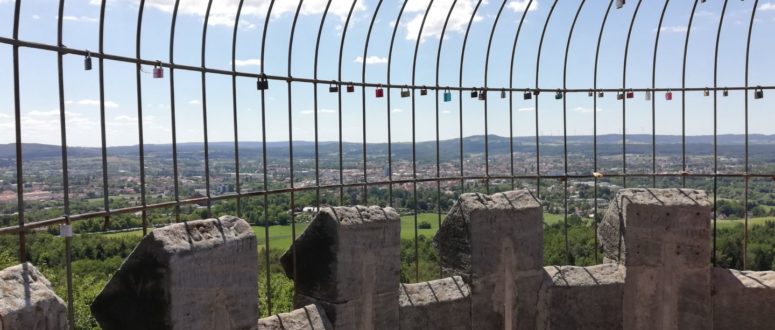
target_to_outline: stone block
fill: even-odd
[[[623,266],[612,264],[606,264],[587,267],[563,266],[544,266],[545,274],[544,280],[538,295],[538,312],[537,329],[622,329],[622,305],[625,270]]]
[[[602,221],[598,233],[606,260],[616,262],[626,266],[626,281],[624,287],[623,312],[624,329],[706,329],[712,327],[712,311],[710,300],[710,225],[711,204],[705,193],[697,190],[677,189],[622,189],[616,195]]]
[[[109,329],[254,329],[258,318],[257,293],[257,257],[256,238],[249,224],[240,218],[224,216],[218,219],[207,219],[174,224],[156,229],[144,237],[95,299],[90,309],[102,328]]]
[[[458,276],[425,282],[410,284],[401,284],[399,291],[400,314],[400,324],[399,329],[428,329],[451,330],[458,329],[463,330],[471,328],[470,309],[470,287]]]
[[[325,208],[320,211],[310,224],[280,259],[287,276],[295,279],[295,307],[316,303],[323,307],[330,321],[336,329],[395,329],[398,325],[398,294],[396,287],[400,281],[400,216],[392,208],[368,207],[359,206]]]
[[[729,269],[713,268],[712,277],[713,327],[718,330],[735,329],[772,329],[775,324],[775,271],[742,271]]]
[[[327,318],[323,309],[313,304],[311,304],[287,313],[283,313],[258,320],[258,330],[333,330],[333,327]]]
[[[29,263],[24,263],[3,269],[0,273],[0,330],[11,329],[20,329],[39,330],[68,329],[67,308],[63,300],[56,295],[50,283],[36,267]]]
[[[472,292],[472,324],[473,328],[494,329],[535,329],[535,322],[537,293],[543,278],[543,212],[541,204],[528,190],[499,193],[490,196],[474,193],[462,194],[450,211],[434,239],[434,245],[438,248],[444,276],[460,275],[470,283]]]

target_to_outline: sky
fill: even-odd
[[[571,23],[583,0],[557,0],[537,61],[541,33],[554,0],[545,0],[513,0],[457,0],[440,51],[439,86],[489,86],[487,133],[509,137],[509,100],[500,99],[498,87],[536,88],[536,65],[539,64],[538,87],[549,90],[562,87],[587,89],[593,86],[596,42],[608,1],[584,1],[568,48],[567,75],[562,72]],[[299,1],[277,0],[268,22],[264,71],[270,75],[288,76],[299,77],[338,80],[341,42],[341,81],[362,81],[363,54],[369,25],[374,16],[374,26],[366,54],[365,81],[433,86],[436,82],[436,59],[444,21],[453,0],[409,0],[399,20],[402,0],[384,0],[375,18],[377,0],[331,0],[328,16],[321,22],[328,0],[304,0],[301,7],[292,47],[289,55],[291,26]],[[714,86],[715,42],[724,2],[728,6],[723,18],[718,57],[717,86],[744,86],[745,78],[746,41],[754,0],[711,0],[698,4],[691,29],[687,28],[694,0],[671,0],[667,7],[657,49],[656,80],[652,82],[652,59],[663,0],[642,0],[626,52],[628,30],[638,1],[630,0],[621,10],[612,9],[603,33],[597,78],[599,88],[639,87],[680,87],[685,36],[690,33],[686,71],[686,87]],[[169,69],[163,79],[152,79],[151,66],[145,66],[141,75],[143,120],[145,144],[171,143],[171,109],[174,102],[178,142],[198,142],[204,139],[203,109],[206,105],[209,141],[234,141],[232,82],[230,75],[206,74],[206,101],[202,94],[202,73],[175,69],[174,99],[171,99]],[[146,0],[140,46],[141,58],[197,66],[202,66],[202,38],[207,0],[181,0],[172,49],[170,33],[174,0]],[[104,53],[134,57],[139,0],[66,0],[63,18],[63,42],[68,48],[99,51],[100,7],[105,5]],[[19,49],[22,142],[61,144],[56,53],[47,50]],[[585,92],[566,95],[567,133],[573,135],[593,134],[593,113],[598,115],[598,134],[632,134],[652,134],[651,103],[640,93],[628,102],[624,120],[621,102],[610,93],[599,99],[597,110]],[[67,143],[74,146],[100,146],[99,60],[93,58],[94,70],[84,71],[82,55],[64,56],[65,104]],[[387,98],[375,99],[373,88],[366,88],[366,141],[387,142],[387,113],[391,116],[391,142],[412,141],[412,114],[414,110],[416,141],[436,139],[436,113],[434,93],[417,97],[414,109],[410,98],[401,98],[395,89],[388,109]],[[265,96],[266,140],[278,141],[315,139],[313,84],[293,82],[289,124],[288,88],[284,81],[271,81]],[[106,145],[136,145],[139,140],[135,64],[104,61]],[[362,142],[363,103],[361,89],[340,96],[328,92],[329,84],[317,84],[318,138],[322,141],[339,141],[338,111],[341,105],[343,141]],[[770,33],[775,32],[775,1],[759,1],[751,41],[749,85],[775,86],[775,46]],[[269,0],[245,0],[237,31],[235,61],[238,72],[261,73],[261,43]],[[231,70],[231,44],[238,0],[213,0],[206,36],[204,66]],[[57,43],[58,2],[51,0],[28,0],[21,3],[19,39],[52,45]],[[236,78],[237,133],[240,141],[262,140],[261,95],[253,78]],[[0,143],[14,143],[13,47],[0,42]],[[687,135],[713,134],[713,97],[704,97],[702,92],[690,92],[686,98]],[[742,134],[745,128],[743,91],[731,91],[729,97],[718,97],[718,134]],[[755,100],[749,92],[749,132],[775,135],[775,97],[768,89],[763,100]],[[539,95],[539,135],[563,135],[563,102],[555,100],[552,91]],[[681,134],[681,93],[668,102],[661,93],[656,96],[656,134]],[[521,93],[515,93],[511,105],[514,136],[535,135],[535,100],[523,101]],[[460,137],[460,95],[455,92],[451,103],[439,102],[439,138],[448,139]],[[463,136],[485,134],[484,103],[462,95]],[[15,1],[0,0],[0,37],[12,37]],[[512,48],[521,16],[527,11],[510,73]],[[465,35],[472,13],[474,17],[467,40]],[[320,46],[316,49],[317,35],[322,23]],[[392,54],[389,50],[394,29],[396,33]],[[495,26],[497,13],[503,4],[503,11]],[[420,29],[430,3],[424,28]],[[488,58],[488,41],[493,34]]]

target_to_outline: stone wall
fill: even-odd
[[[401,284],[399,290],[399,329],[446,329],[450,330],[461,329],[470,329],[471,322],[470,305],[470,288],[460,276],[455,276],[442,279],[419,283],[409,284]]]
[[[29,263],[25,263],[9,267],[0,271],[0,330],[24,329],[29,330],[63,330],[68,328],[67,317],[67,308],[63,300],[55,294],[50,282],[44,277],[36,267]]]

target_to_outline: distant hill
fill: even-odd
[[[26,143],[22,145],[24,160],[39,160],[61,157],[61,146]],[[775,135],[752,134],[748,137],[751,155],[771,155],[775,159]],[[745,135],[717,135],[719,155],[741,155],[745,142]],[[597,136],[598,155],[616,155],[622,152],[622,136],[617,134],[607,134]],[[691,155],[711,154],[713,150],[713,135],[686,137],[686,152]],[[658,153],[664,155],[682,153],[682,137],[678,135],[657,135],[656,140]],[[644,134],[627,135],[627,152],[633,154],[651,154],[652,136]],[[540,136],[541,155],[558,155],[564,153],[563,136]],[[569,152],[593,153],[593,136],[567,136]],[[209,152],[212,159],[234,157],[234,142],[211,142]],[[507,154],[510,150],[509,138],[495,135],[488,135],[490,155]],[[485,139],[483,135],[464,137],[464,154],[484,153]],[[294,141],[294,158],[315,158],[315,144],[311,141]],[[416,153],[419,160],[435,160],[436,141],[416,142]],[[68,147],[68,155],[72,158],[101,157],[101,149],[92,147]],[[267,153],[270,158],[287,158],[289,151],[288,142],[267,142]],[[171,157],[172,146],[168,144],[146,144],[145,153],[147,157]],[[460,147],[458,138],[439,141],[440,150],[443,160],[459,153]],[[176,148],[180,157],[193,156],[203,153],[203,143],[179,143]],[[515,137],[513,141],[515,152],[535,152],[535,137]],[[112,146],[106,149],[109,156],[138,157],[138,146]],[[262,155],[262,143],[253,141],[240,142],[240,153],[251,158]],[[391,149],[395,158],[412,158],[412,144],[405,142],[394,142]],[[339,143],[335,141],[325,141],[318,144],[321,158],[327,158],[331,155],[338,155]],[[362,148],[360,143],[344,142],[342,145],[345,157],[362,157]],[[387,155],[388,143],[369,143],[366,148],[369,156]],[[0,149],[0,159],[9,160],[15,158],[15,144],[1,144]]]

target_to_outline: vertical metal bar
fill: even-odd
[[[177,154],[177,142],[176,125],[175,102],[174,75],[174,42],[177,16],[180,0],[175,0],[171,24],[170,40],[169,45],[169,60],[170,64],[169,73],[170,89],[171,123],[172,145],[173,166],[174,186],[175,208],[175,222],[180,222],[180,208],[179,185],[179,178]]]
[[[319,154],[318,103],[318,82],[317,84],[318,76],[318,61],[319,57],[320,41],[323,28],[332,0],[328,0],[321,19],[316,40],[313,75],[315,82],[313,82],[314,125],[315,144],[315,175],[316,189],[315,187],[316,195],[316,206],[319,211],[320,208],[320,187],[319,162]]]
[[[142,211],[141,212],[143,232],[143,236],[147,235],[148,221],[147,213],[145,162],[144,146],[142,92],[141,77],[142,67],[140,63],[141,57],[141,37],[143,16],[145,4],[145,0],[140,0],[138,12],[135,41],[136,53],[136,84],[138,135],[138,147],[140,178]],[[60,12],[60,17],[63,15]]]
[[[694,2],[688,24],[687,29],[684,47],[682,70],[682,86],[681,90],[682,96],[682,147],[682,175],[682,187],[686,188],[686,175],[687,171],[686,154],[686,90],[685,92],[686,84],[686,66],[688,51],[688,45],[693,21],[697,6],[698,0],[694,0]]]
[[[65,54],[63,51],[57,51],[57,58],[58,90],[59,104],[61,149],[62,173],[62,182],[65,225],[69,226],[71,224],[70,217],[69,182],[68,163],[67,140],[64,86],[63,58]],[[73,330],[75,324],[74,301],[72,282],[72,236],[65,236],[65,265],[68,328]],[[65,0],[60,0],[59,5],[57,21],[57,45],[62,48],[63,42],[63,17]]]
[[[363,204],[368,206],[368,191],[369,187],[368,185],[367,162],[367,150],[366,109],[366,89],[365,85],[366,69],[366,61],[369,44],[374,23],[381,7],[383,0],[379,0],[376,6],[374,14],[372,15],[365,41],[362,59],[362,77],[361,81],[364,85],[361,86],[362,98],[362,136],[363,142],[362,146],[363,158]]]
[[[411,96],[412,118],[412,158],[413,192],[414,224],[415,276],[415,281],[419,283],[419,257],[418,234],[417,182],[416,161],[416,120],[415,115],[416,111],[415,94],[413,89]],[[433,4],[433,0],[430,0],[427,7],[419,28],[414,50],[412,70],[412,85],[416,85],[416,65],[419,46],[427,17]],[[396,24],[398,26],[398,20]]]
[[[207,6],[204,17],[203,28],[201,43],[201,68],[202,66],[201,79],[202,105],[203,137],[204,139],[204,155],[205,185],[207,201],[207,211],[208,217],[212,216],[211,204],[212,204],[211,196],[210,181],[209,154],[208,124],[207,121],[207,103],[206,80],[206,74],[204,69],[206,68],[206,51],[207,33],[211,8],[213,0],[208,0]]]
[[[404,0],[394,25],[390,43],[387,67],[387,82],[388,86],[386,95],[387,99],[387,113],[388,153],[389,185],[389,206],[393,206],[393,190],[392,167],[392,147],[391,124],[391,89],[389,86],[391,83],[391,70],[393,49],[396,33],[399,26],[406,5],[409,0]],[[364,56],[364,64],[366,60]]]
[[[265,89],[260,89],[261,107],[262,150],[263,194],[263,205],[265,237],[265,252],[266,282],[267,305],[268,315],[272,315],[272,302],[270,269],[269,249],[270,251],[269,236],[268,205],[268,186],[267,163],[266,138],[266,120]],[[264,20],[264,24],[262,33],[261,54],[261,59],[260,64],[261,74],[265,75],[265,51],[267,31],[271,15],[275,0],[271,0]]]
[[[536,154],[536,195],[539,199],[540,197],[540,154],[539,125],[539,95],[536,95],[535,100],[535,107],[534,111],[535,119],[535,132]],[[546,19],[543,28],[537,53],[535,81],[535,87],[538,92],[539,90],[539,73],[542,48],[548,25],[558,1],[559,0],[554,0]]]
[[[340,196],[339,205],[344,205],[344,192],[343,187],[344,183],[343,176],[343,146],[342,123],[342,97],[341,86],[339,86],[338,93],[338,119],[339,141],[339,198]],[[343,27],[339,50],[338,79],[341,85],[342,77],[342,63],[343,49],[351,17],[356,4],[358,0],[353,0]]]
[[[713,128],[714,144],[714,174],[713,178],[714,182],[713,187],[714,191],[713,198],[714,199],[713,206],[713,263],[715,267],[717,264],[717,253],[716,249],[717,241],[717,214],[718,208],[717,204],[718,196],[718,144],[717,140],[718,128],[718,97],[717,93],[718,81],[718,56],[720,41],[720,36],[722,29],[728,2],[728,0],[724,0],[716,37],[714,58],[713,99],[713,118],[714,124]],[[744,207],[747,219],[747,204]]]
[[[26,262],[26,253],[24,209],[24,201],[23,196],[24,192],[23,173],[22,139],[21,132],[20,80],[19,65],[19,46],[15,44],[13,48],[14,91],[14,106],[15,138],[16,169],[17,197],[17,204],[19,244],[19,259],[20,263]],[[18,42],[18,37],[20,18],[20,11],[21,1],[16,1],[14,12],[13,40]]]
[[[235,182],[236,202],[236,212],[238,217],[241,217],[241,188],[239,146],[238,123],[237,89],[236,60],[236,46],[237,34],[241,16],[244,0],[240,0],[238,6],[233,29],[232,37],[231,58],[232,80],[233,129],[234,137],[234,148],[235,170]],[[293,219],[293,212],[291,212],[291,216]]]
[[[600,27],[596,48],[594,69],[593,86],[593,161],[594,173],[598,173],[597,142],[597,104],[599,95],[597,92],[598,72],[601,42],[603,34],[614,0],[610,0]],[[594,228],[595,233],[594,238],[595,243],[594,256],[595,263],[598,261],[598,239],[597,235],[598,215],[598,187],[599,179],[596,174],[594,177],[594,187],[593,191],[594,199]]]
[[[485,179],[486,193],[490,195],[489,154],[488,125],[488,98],[485,97],[484,102],[484,112],[485,144],[485,174],[486,180]],[[489,62],[492,43],[493,36],[504,7],[507,0],[503,0],[496,16],[489,36],[488,45],[486,53],[484,73],[484,92],[487,92],[488,82]],[[526,7],[525,11],[527,11]]]
[[[513,142],[514,138],[513,121],[513,82],[515,62],[515,57],[517,44],[526,15],[532,6],[533,0],[529,0],[521,16],[517,30],[515,34],[511,55],[510,63],[509,78],[509,132],[510,141],[509,139],[510,153],[510,168],[512,189],[515,189],[514,168],[514,146]]]
[[[564,235],[566,255],[566,264],[572,264],[569,244],[568,231],[568,164],[567,119],[567,97],[563,97],[563,124],[564,168],[564,198]],[[586,0],[582,0],[575,14],[568,36],[566,43],[563,70],[563,89],[567,89],[567,73],[569,49],[575,27],[580,13],[584,5]],[[597,110],[593,109],[593,113]]]
[[[450,6],[440,34],[436,57],[435,86],[435,91],[436,141],[436,173],[437,203],[436,207],[437,215],[437,228],[440,228],[441,224],[441,196],[440,187],[441,183],[440,166],[440,142],[439,111],[439,84],[440,62],[441,51],[445,34],[447,29],[448,23],[452,13],[457,3],[457,0],[453,0]],[[441,263],[439,263],[439,274],[442,275]]]
[[[290,194],[291,226],[292,242],[295,242],[296,236],[295,207],[295,186],[294,181],[293,138],[292,91],[292,81],[288,78],[287,83],[288,111],[288,122],[289,164]],[[293,48],[296,28],[301,7],[304,0],[299,0],[292,23],[289,40],[287,64],[287,76],[292,78],[292,62]],[[291,244],[293,271],[294,293],[296,289],[297,269],[297,263],[296,244]]]
[[[748,244],[748,213],[747,208],[749,196],[749,176],[750,172],[749,155],[749,102],[748,98],[749,76],[750,48],[753,25],[758,5],[758,0],[755,0],[753,6],[751,16],[749,23],[746,47],[745,76],[744,102],[745,130],[745,183],[744,202],[746,206],[744,229],[743,252],[743,270],[747,269],[747,260],[748,252],[747,248]]]
[[[101,141],[102,181],[103,181],[103,206],[106,213],[105,220],[103,226],[103,230],[107,230],[109,225],[110,219],[109,188],[107,160],[106,132],[104,82],[104,56],[99,56],[99,68],[98,72],[99,76],[100,119]],[[102,0],[100,8],[99,29],[99,51],[101,55],[104,51],[104,19],[106,3],[106,0]]]
[[[459,113],[460,151],[460,162],[461,184],[461,194],[465,192],[465,184],[464,161],[464,147],[463,124],[463,69],[466,47],[471,26],[474,19],[483,0],[478,0],[476,5],[469,19],[461,48],[461,57],[459,71],[459,103],[460,109]]]
[[[665,0],[665,3],[661,12],[660,18],[656,33],[653,55],[652,70],[652,86],[651,84],[652,91],[646,91],[651,94],[652,120],[652,187],[656,189],[656,127],[656,98],[653,94],[653,90],[656,89],[656,74],[657,54],[665,13],[670,0]]]
[[[622,93],[625,93],[626,87],[626,78],[627,68],[629,49],[633,27],[641,5],[642,1],[639,0],[633,13],[630,23],[624,51],[624,58],[622,70]],[[627,173],[626,148],[627,144],[626,139],[626,102],[627,98],[623,96],[622,101],[622,162],[623,174],[622,178],[623,188],[627,188]]]

